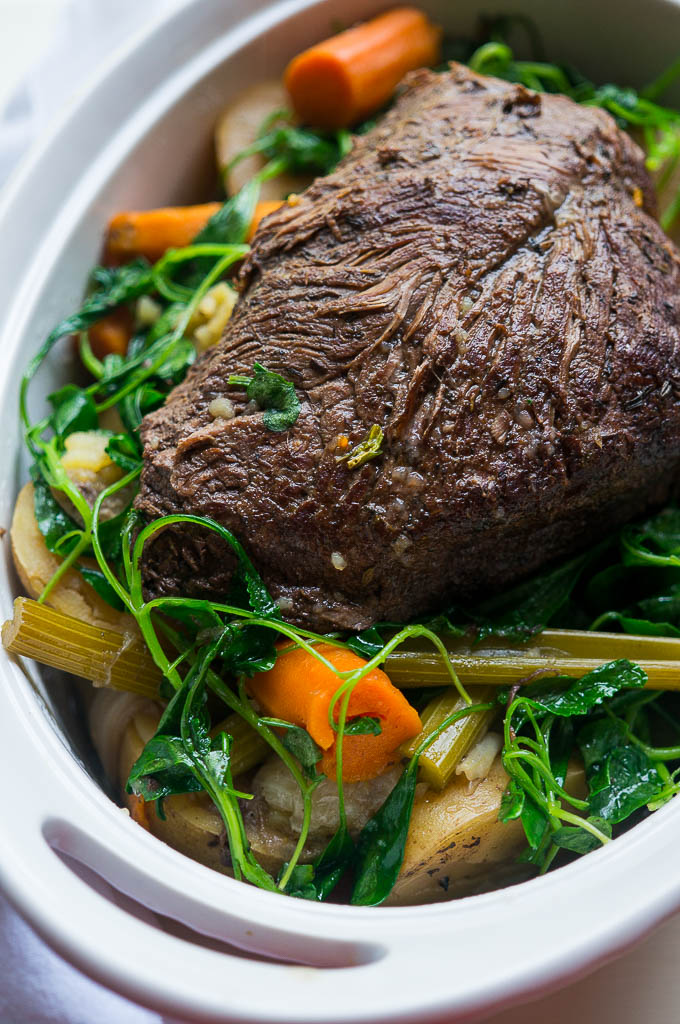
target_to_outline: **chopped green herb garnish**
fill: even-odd
[[[384,437],[382,428],[378,425],[374,423],[371,427],[366,438],[362,441],[358,443],[344,455],[337,456],[338,462],[346,462],[348,468],[352,469],[356,468],[377,457],[381,454]]]
[[[255,402],[260,408],[265,410],[263,420],[266,427],[273,432],[283,432],[295,423],[300,413],[300,404],[293,384],[277,373],[267,369],[259,363],[254,363],[254,376],[233,375],[228,378],[229,387],[245,387],[248,399]]]

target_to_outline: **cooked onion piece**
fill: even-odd
[[[286,767],[278,758],[271,758],[259,769],[252,782],[252,788],[255,798],[245,810],[247,834],[255,855],[271,871],[277,871],[292,854],[299,835],[302,822],[303,805],[300,790]],[[356,837],[369,818],[373,816],[391,791],[401,775],[401,766],[393,766],[374,779],[344,785],[345,805],[350,833]],[[339,821],[337,785],[333,779],[324,778],[313,794],[310,833],[303,860],[310,860],[322,851],[338,827]]]

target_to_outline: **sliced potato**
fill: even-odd
[[[498,821],[500,801],[509,780],[498,755],[486,778],[476,785],[470,784],[465,776],[457,776],[439,793],[428,789],[415,800],[403,864],[396,883],[387,901],[387,905],[411,905],[435,902],[496,888],[532,876],[533,870],[516,864],[516,857],[526,845],[523,828],[519,820],[504,824]],[[567,791],[580,796],[585,786],[583,767],[575,763],[570,766],[567,779]]]
[[[30,597],[38,598],[62,561],[48,550],[37,524],[34,511],[34,491],[32,482],[22,488],[17,499],[10,531],[11,550],[16,569],[23,586]],[[104,601],[76,570],[68,569],[50,593],[47,603],[57,610],[91,624],[125,632],[137,628],[131,616],[114,609]]]
[[[158,838],[187,856],[222,872],[228,872],[222,853],[222,842],[223,826],[220,816],[206,793],[186,794],[169,797],[163,803],[165,820],[159,817],[152,804],[144,804],[141,815],[137,798],[125,792],[125,784],[132,766],[155,731],[160,717],[160,710],[149,707],[147,701],[147,707],[134,710],[126,727],[122,733],[118,763],[117,778],[123,800],[133,816]]]
[[[287,94],[279,79],[261,81],[243,91],[221,114],[215,129],[215,145],[218,168],[223,171],[238,153],[252,145],[264,120],[275,111],[289,108],[290,102]],[[313,180],[312,175],[284,174],[261,184],[260,200],[285,199],[290,193],[303,191]],[[243,160],[225,174],[225,185],[229,195],[233,195],[257,173],[267,162],[265,157],[257,154]]]

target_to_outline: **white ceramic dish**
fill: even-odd
[[[13,901],[50,943],[85,971],[126,995],[187,1020],[289,1022],[470,1020],[595,968],[680,907],[680,803],[671,804],[612,845],[557,873],[508,890],[432,907],[372,910],[309,904],[254,890],[193,863],[148,835],[106,798],[77,754],[77,731],[63,682],[11,661],[0,655],[0,735],[4,823],[0,836],[0,881]],[[50,135],[9,190],[0,209],[1,409],[0,522],[8,524],[20,471],[16,384],[23,365],[55,321],[76,305],[108,215],[119,208],[198,200],[210,177],[210,131],[219,108],[243,85],[279,71],[291,55],[327,33],[334,17],[349,21],[386,5],[364,0],[230,0],[186,0],[113,59]],[[597,78],[641,82],[675,58],[680,37],[680,2],[657,0],[572,0],[553,5],[537,0],[499,0],[483,9],[526,11],[539,21],[551,56],[573,60]],[[199,932],[248,951],[309,966],[262,962],[172,936],[111,901],[93,881],[81,878],[62,854],[70,855],[139,903]],[[469,30],[481,6],[476,0],[422,4],[451,29]],[[9,616],[15,584],[7,551],[0,577],[0,612]],[[55,388],[57,369],[41,378],[42,395]]]

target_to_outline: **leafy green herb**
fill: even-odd
[[[194,772],[191,760],[186,752],[181,738],[156,733],[146,744],[142,753],[132,768],[127,783],[128,792],[141,797],[146,801],[158,801],[175,794],[200,791],[203,787]]]
[[[241,244],[245,242],[252,222],[260,190],[260,183],[253,179],[223,204],[194,239],[194,244],[215,244],[224,245]],[[211,262],[209,257],[199,257],[187,264],[181,275],[181,283],[189,288],[197,287],[210,268]]]
[[[274,639],[275,634],[270,630],[255,626],[226,627],[223,632],[223,637],[220,652],[223,668],[234,675],[251,677],[258,672],[265,672],[274,667],[277,655]],[[261,609],[263,604],[257,596],[256,601]]]
[[[194,244],[241,244],[245,242],[254,214],[260,188],[257,182],[251,181],[232,197],[223,204],[194,239]]]
[[[127,473],[141,469],[142,462],[139,447],[131,434],[115,434],[110,437],[106,447],[106,452],[114,463]]]
[[[300,763],[306,774],[311,777],[315,777],[317,773],[316,768],[317,763],[321,760],[322,754],[321,750],[306,730],[297,726],[291,726],[286,729],[283,739],[284,746]]]
[[[58,437],[63,438],[77,431],[90,431],[98,428],[98,421],[96,407],[92,398],[87,392],[73,384],[67,384],[58,391],[50,395],[49,400],[53,408],[53,412],[50,418],[50,423]]]
[[[382,428],[378,425],[374,423],[371,427],[365,440],[357,444],[345,454],[336,457],[338,462],[346,462],[349,469],[354,469],[377,457],[381,454],[382,445],[384,438]]]
[[[577,741],[583,759],[586,772],[589,777],[598,770],[608,755],[615,749],[627,743],[628,730],[625,722],[616,716],[606,716],[595,718],[586,722],[577,733]]]
[[[637,604],[637,608],[644,618],[653,622],[668,623],[676,626],[680,624],[680,584],[675,584],[670,587],[668,591],[661,592],[655,596],[640,599]]]
[[[590,777],[591,791],[589,803],[592,812],[612,823],[618,823],[624,820],[658,796],[664,788],[665,783],[656,766],[641,749],[632,745],[617,747],[608,753],[598,774],[601,786],[594,791],[595,779],[592,773]]]
[[[283,432],[295,423],[300,413],[300,406],[293,384],[277,373],[268,370],[259,363],[254,363],[254,376],[232,375],[227,382],[230,387],[245,387],[248,399],[254,402],[265,411],[263,419],[266,428],[274,432]]]
[[[402,864],[417,782],[417,759],[413,759],[379,810],[364,827],[357,841],[356,862],[356,876],[351,898],[352,905],[375,906],[384,901],[393,887]]]
[[[520,818],[531,851],[540,851],[546,833],[549,829],[549,812],[536,802],[532,797],[525,793]]]
[[[502,797],[499,811],[498,820],[503,823],[507,823],[520,818],[524,807],[525,799],[525,793],[521,786],[515,779],[511,777]]]
[[[680,637],[680,628],[670,623],[634,618],[618,612],[609,612],[599,620],[600,626],[606,622],[615,622],[619,624],[624,632],[631,634],[666,637]]]
[[[64,510],[54,497],[50,488],[37,466],[33,466],[31,473],[34,489],[34,510],[37,524],[49,551],[63,555],[69,551],[69,542],[75,543],[79,529],[78,525]]]
[[[622,535],[623,561],[625,565],[646,564],[660,566],[680,566],[680,508],[668,507],[639,526],[631,526],[624,528]]]
[[[310,900],[321,901],[326,900],[342,877],[351,865],[354,857],[354,844],[345,825],[341,824],[326,848],[312,864],[298,865],[291,873],[285,892],[289,895]],[[288,865],[284,865],[281,872],[282,877]]]
[[[52,330],[36,355],[30,362],[22,381],[20,396],[20,406],[24,423],[28,426],[28,416],[26,406],[26,395],[28,383],[56,343],[65,336],[75,334],[85,330],[111,310],[152,290],[152,274],[150,265],[144,260],[137,260],[119,268],[114,269],[95,267],[92,273],[92,278],[95,288],[85,301],[78,312],[63,320]]]
[[[590,552],[550,568],[500,594],[477,605],[466,614],[478,626],[477,641],[490,636],[500,636],[520,642],[531,638],[547,626],[569,597],[589,561],[594,556]]]
[[[606,808],[617,799],[608,793],[600,800],[593,799],[594,779],[600,778],[599,788],[603,790],[610,785],[610,778],[593,759],[599,756],[603,739],[618,742],[610,727],[606,736],[589,725],[578,736],[588,754],[584,757],[591,786],[591,799],[589,803],[569,795],[564,789],[568,761],[574,742],[573,717],[583,719],[598,712],[605,703],[620,694],[638,690],[646,681],[646,674],[637,666],[622,659],[599,667],[578,680],[563,678],[527,686],[512,700],[505,717],[504,730],[503,763],[511,779],[502,800],[499,818],[502,822],[521,818],[530,849],[522,858],[543,870],[547,869],[558,847],[565,847],[575,852],[584,852],[609,840],[612,831],[598,827],[596,817],[616,820]],[[577,810],[590,810],[590,818],[579,817],[567,808],[571,806]],[[625,806],[628,813],[634,802],[629,799]],[[658,795],[663,787],[658,785],[652,795]],[[635,795],[642,800],[641,791]]]
[[[89,566],[79,565],[79,571],[84,579],[107,604],[119,611],[123,611],[125,606],[114,590],[104,574],[98,569]]]
[[[353,861],[355,848],[345,823],[342,823],[325,849],[314,864],[316,897],[317,900],[326,900]]]
[[[384,641],[378,629],[374,626],[367,629],[358,634],[352,636],[348,639],[347,644],[356,654],[369,660],[381,651],[384,646]]]
[[[285,862],[282,866],[277,881],[281,881],[285,874],[288,873],[288,879],[283,890],[287,896],[315,901],[318,897],[315,882],[315,870],[313,864],[298,864],[291,869],[289,863]]]
[[[562,826],[552,833],[551,840],[558,847],[580,854],[585,854],[599,848],[602,844],[598,837],[580,827],[568,826]],[[608,838],[612,836],[611,823],[603,818],[595,816],[589,816],[586,820]]]
[[[351,149],[351,135],[344,129],[333,133],[325,133],[306,127],[301,127],[292,123],[292,116],[289,111],[281,110],[268,117],[261,127],[255,142],[235,156],[226,169],[228,171],[245,158],[260,153],[267,157],[270,162],[258,176],[260,181],[284,172],[312,172],[325,175],[331,172],[337,164]]]
[[[292,723],[279,719],[267,717],[260,720],[268,726],[284,730],[283,743],[285,747],[299,762],[308,777],[316,778],[318,774],[316,766],[323,756],[323,752],[305,729]]]
[[[557,677],[546,682],[535,683],[521,689],[524,715],[518,716],[520,721],[525,720],[526,711],[529,707],[540,714],[547,713],[568,718],[575,715],[584,715],[624,689],[642,688],[647,680],[647,675],[639,666],[624,659],[620,659],[599,666],[579,679],[568,677]],[[507,700],[506,691],[497,698],[502,703]]]
[[[355,718],[346,722],[344,733],[346,736],[367,735],[380,735],[382,731],[381,723],[379,718],[368,716],[364,716]]]

